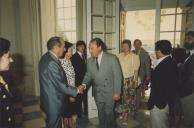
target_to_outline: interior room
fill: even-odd
[[[194,31],[194,4],[193,0],[0,0],[0,37],[9,40],[11,44],[10,50],[13,61],[8,72],[3,72],[3,76],[4,76],[14,97],[15,123],[15,128],[46,128],[46,115],[40,108],[40,96],[39,69],[38,65],[41,58],[47,51],[47,41],[54,36],[59,36],[65,41],[71,42],[74,46],[78,40],[82,40],[86,42],[87,54],[87,58],[91,57],[89,48],[91,39],[95,38],[99,38],[106,44],[108,53],[116,55],[122,52],[122,40],[129,39],[132,43],[132,50],[134,50],[133,43],[135,39],[140,39],[142,42],[142,46],[148,53],[151,59],[151,65],[156,61],[155,50],[155,42],[159,40],[169,40],[171,43],[173,48],[183,48],[187,32]],[[151,128],[150,116],[150,112],[147,108],[147,104],[150,94],[150,88],[149,86],[140,102],[141,102],[139,110],[136,114],[135,118],[129,117],[127,124],[124,126],[117,115],[116,122],[119,128]],[[98,112],[94,97],[93,96],[92,88],[91,86],[87,93],[88,107],[88,116],[78,119],[79,128],[100,128],[98,118]],[[73,52],[76,51],[75,45]]]

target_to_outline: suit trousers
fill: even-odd
[[[183,120],[182,125],[184,125],[185,128],[193,128],[194,118],[194,113],[193,115],[194,111],[194,93],[188,96],[186,96],[180,99],[181,103],[182,112],[183,116]]]
[[[45,113],[46,115],[46,128],[62,128],[62,118],[61,114],[58,114],[54,112],[48,112],[50,113]]]
[[[154,106],[153,110],[152,108],[150,112],[151,124],[152,128],[169,128],[169,106],[167,105],[164,107],[166,108],[160,109],[156,106],[154,104]]]
[[[96,101],[96,103],[98,111],[98,116],[100,127],[101,128],[116,128],[115,116],[114,113],[114,101],[110,102],[106,102]]]

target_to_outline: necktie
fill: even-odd
[[[97,70],[99,70],[98,57],[96,57],[96,64]]]

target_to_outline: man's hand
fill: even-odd
[[[150,77],[147,77],[143,84],[143,88],[144,90],[148,90],[148,86],[150,81]]]
[[[75,98],[71,97],[69,98],[70,102],[75,102],[76,101]]]
[[[83,84],[82,86],[81,84],[78,88],[77,86],[78,92],[78,94],[83,94],[84,88]]]
[[[113,98],[114,101],[116,101],[120,100],[120,94],[114,94],[112,98]]]

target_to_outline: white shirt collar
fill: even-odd
[[[103,53],[103,50],[98,56],[98,64],[100,65]]]
[[[159,59],[157,59],[156,64],[154,67],[155,68],[166,58],[170,56],[171,55],[167,55]]]
[[[80,55],[81,59],[83,54],[79,51],[76,52]]]
[[[194,50],[193,48],[190,52],[191,55],[194,54]]]
[[[60,58],[55,54],[55,53],[50,50],[49,51],[52,55],[58,59]]]

